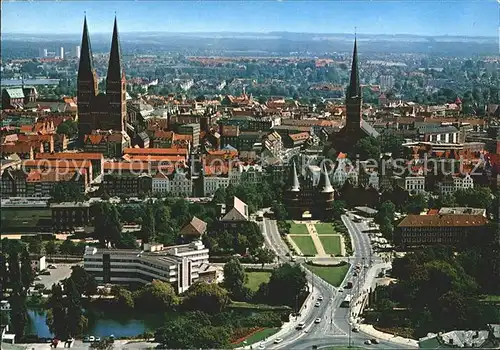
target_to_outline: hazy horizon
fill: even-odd
[[[221,33],[241,33],[264,34],[279,32],[331,35],[353,35],[356,26],[359,35],[408,35],[434,37],[438,36],[497,37],[500,5],[496,0],[474,0],[432,1],[420,0],[382,1],[300,1],[294,0],[272,1],[188,1],[119,1],[67,1],[2,2],[2,16],[1,29],[3,34],[54,35],[81,35],[84,13],[86,12],[90,34],[107,34],[112,32],[113,21],[116,11],[120,33],[169,33],[176,34]]]

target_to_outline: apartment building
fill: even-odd
[[[458,190],[462,190],[472,188],[474,187],[474,181],[470,174],[466,174],[452,175],[445,176],[442,180],[437,183],[437,188],[440,195],[448,195],[452,194]]]
[[[100,249],[93,247],[87,247],[84,256],[84,269],[95,277],[98,283],[127,284],[140,282],[146,284],[158,280],[171,283],[179,293],[186,291],[193,283],[200,280],[211,282],[216,282],[216,270],[209,265],[209,251],[201,241],[194,241],[189,244],[165,247],[161,244],[144,244],[144,250],[128,249]]]
[[[485,234],[488,221],[485,216],[479,214],[472,208],[468,208],[470,211],[440,211],[435,214],[419,215],[408,215],[399,223],[395,238],[396,244],[402,248],[435,245],[442,245],[465,246],[473,240],[480,240],[481,236]]]

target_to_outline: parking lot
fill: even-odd
[[[34,282],[36,283],[40,283],[44,284],[45,288],[51,288],[53,284],[67,278],[71,275],[71,267],[78,264],[52,264],[57,267],[54,269],[47,269],[50,273],[50,275],[39,275]]]

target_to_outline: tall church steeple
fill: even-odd
[[[82,142],[85,135],[89,134],[94,127],[95,123],[95,119],[92,114],[92,102],[98,92],[98,86],[97,77],[93,66],[93,62],[91,46],[87,23],[85,15],[82,38],[80,60],[79,62],[77,86],[78,114],[79,141]]]
[[[117,18],[115,16],[111,47],[109,61],[107,75],[107,85],[109,81],[121,81],[122,77],[121,54],[119,41],[118,34],[117,22]],[[106,88],[108,89],[109,84]]]
[[[346,124],[345,128],[348,136],[354,140],[356,134],[360,131],[361,117],[361,112],[362,96],[360,84],[358,65],[357,42],[355,38],[353,53],[352,66],[351,68],[350,81],[346,96]]]
[[[102,123],[104,129],[110,129],[122,131],[124,130],[124,123],[126,116],[126,98],[125,75],[122,69],[121,60],[121,54],[118,33],[117,20],[115,16],[108,68],[106,80],[106,93],[108,101],[109,111],[109,116]]]
[[[357,43],[357,39],[355,38],[353,53],[352,65],[351,69],[350,82],[347,97],[353,97],[360,96],[361,98],[360,86],[358,66]]]

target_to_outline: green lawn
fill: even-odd
[[[305,263],[305,267],[324,280],[334,286],[338,287],[342,282],[349,268],[349,264],[338,266],[317,266],[306,264]]]
[[[236,344],[232,344],[232,348],[236,348],[249,345],[262,341],[262,340],[271,336],[277,332],[278,332],[280,328],[267,328],[250,336],[244,340],[247,342],[241,342]]]
[[[318,253],[317,252],[312,239],[310,236],[295,236],[291,235],[290,237],[292,238],[295,243],[299,248],[303,255],[308,256],[314,256]]]
[[[253,291],[257,291],[262,283],[266,283],[269,281],[271,274],[270,272],[261,271],[257,271],[255,272],[247,272],[248,279],[245,285],[247,287]]]
[[[314,225],[319,236],[320,235],[328,234],[332,234],[336,233],[333,225],[329,223],[319,223]]]
[[[292,222],[290,222],[291,225],[289,234],[309,234],[309,232],[305,224],[296,224]]]
[[[327,254],[333,254],[338,257],[341,253],[341,241],[339,236],[320,236],[319,238],[322,244],[324,249]]]

